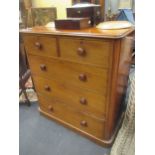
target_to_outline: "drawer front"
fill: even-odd
[[[34,76],[33,78],[35,85],[35,87],[38,93],[43,94],[51,99],[60,101],[64,103],[68,106],[77,109],[78,111],[82,111],[93,117],[97,117],[99,119],[104,119],[105,117],[105,112],[106,100],[104,96],[94,93],[88,91],[84,91],[81,89],[74,87],[69,86],[57,81],[44,79],[39,77]]]
[[[108,70],[103,69],[91,66],[78,64],[79,63],[73,63],[65,61],[62,61],[58,59],[53,59],[42,57],[29,55],[29,61],[31,70],[33,75],[37,75],[42,77],[47,78],[52,80],[53,79],[57,80],[69,85],[76,86],[82,89],[87,90],[85,89],[92,91],[101,93],[102,95],[106,94],[107,90]]]
[[[61,57],[68,60],[77,61],[83,63],[87,63],[91,64],[98,65],[105,68],[109,68],[110,66],[109,67],[111,56],[110,58],[112,52],[113,46],[112,41],[91,40],[85,40],[70,38],[60,38],[59,40],[61,55]]]
[[[93,16],[93,8],[67,8],[67,17],[89,17]]]
[[[56,57],[57,55],[56,40],[57,39],[53,37],[43,36],[39,36],[35,35],[33,36],[24,36],[24,41],[25,47],[27,52],[32,54],[44,56],[50,56],[48,57],[52,56]]]
[[[102,121],[95,119],[76,111],[74,111],[74,109],[68,107],[64,104],[60,102],[56,101],[51,101],[48,99],[44,97],[39,96],[40,109],[46,112],[52,116],[53,116],[69,124],[94,136],[100,138],[104,138],[104,121]]]

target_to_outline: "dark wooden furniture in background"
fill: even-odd
[[[26,9],[23,1],[19,1],[19,8],[21,13],[21,17],[22,23],[21,23],[19,28],[26,28],[27,26],[27,9]]]
[[[84,2],[87,2],[91,3],[95,0],[73,0],[73,4]]]
[[[20,42],[19,53],[19,96],[23,94],[22,93],[24,94],[26,102],[25,100],[25,102],[29,107],[31,104],[29,98],[28,98],[25,85],[29,78],[30,78],[31,74],[30,69],[28,67],[26,55],[24,47],[24,44]]]
[[[67,17],[70,18],[89,18],[91,22],[91,25],[94,26],[101,22],[101,9],[100,5],[93,5],[95,6],[83,7],[77,7],[73,6],[75,7],[70,7],[66,8],[67,10]]]
[[[59,19],[55,20],[55,28],[60,29],[82,29],[91,27],[91,23],[89,18],[68,18],[66,19]]]
[[[61,30],[57,31],[55,28],[37,27],[30,30],[22,30],[20,31],[23,37],[30,66],[35,86],[39,99],[40,112],[46,116],[78,132],[96,142],[99,144],[106,146],[110,146],[114,139],[118,128],[121,115],[120,108],[121,110],[121,105],[126,89],[131,60],[131,49],[133,41],[127,36],[133,32],[134,28],[115,30],[103,30],[92,28],[81,30]]]
[[[101,21],[105,20],[104,19],[105,13],[105,0],[72,0],[72,4],[74,5],[74,4],[87,2],[95,4],[97,4],[101,5]]]

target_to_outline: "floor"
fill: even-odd
[[[20,140],[19,149],[19,155],[105,155],[109,154],[109,149],[104,148],[79,135],[48,119],[39,114],[38,110],[38,106],[37,102],[33,102],[30,108],[25,105],[20,104],[19,113],[19,121],[20,119],[19,126],[20,131],[19,134],[19,142]]]

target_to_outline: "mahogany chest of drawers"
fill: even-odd
[[[91,28],[83,30],[57,30],[53,28],[39,27],[34,27],[36,28],[21,30],[20,32],[23,38],[26,51],[33,79],[39,100],[39,111],[46,116],[78,132],[96,142],[99,144],[106,146],[110,146],[114,139],[121,116],[121,102],[125,93],[128,77],[130,65],[132,40],[127,36],[135,30],[131,29],[113,30],[100,30],[95,28]]]

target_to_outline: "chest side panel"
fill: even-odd
[[[119,119],[121,116],[121,106],[123,102],[125,95],[127,87],[131,61],[131,54],[132,52],[133,40],[130,38],[127,37],[119,40],[116,40],[114,44],[114,48],[113,57],[111,75],[111,80],[109,84],[111,89],[108,92],[109,95],[107,109],[107,115],[108,117],[106,125],[105,134],[107,139],[109,139],[116,130],[116,126],[118,123]]]

